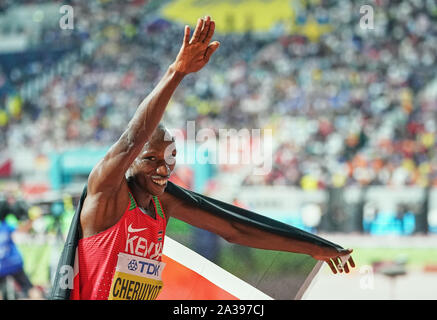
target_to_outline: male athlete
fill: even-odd
[[[197,25],[190,40],[190,28],[186,25],[182,46],[176,58],[156,87],[140,105],[128,125],[126,130],[103,158],[93,169],[88,178],[87,194],[80,214],[80,238],[77,249],[77,256],[79,263],[79,274],[75,282],[71,298],[78,299],[156,299],[162,287],[161,275],[163,266],[161,258],[166,226],[170,217],[177,218],[197,227],[216,233],[230,242],[257,248],[286,251],[306,254],[327,262],[334,273],[341,272],[339,257],[349,255],[353,250],[341,250],[322,247],[309,242],[295,240],[265,231],[250,225],[227,219],[196,207],[164,191],[175,164],[176,151],[174,147],[174,139],[169,138],[169,133],[159,122],[172,95],[183,78],[187,75],[202,69],[219,46],[217,41],[211,42],[215,27],[214,21],[209,17],[198,19]],[[347,263],[343,266],[345,272],[350,272]],[[354,268],[354,261],[349,257],[349,264]]]

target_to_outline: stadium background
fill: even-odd
[[[170,103],[164,122],[170,128],[185,130],[187,121],[195,121],[197,131],[203,128],[249,128],[271,129],[273,133],[273,168],[268,175],[253,175],[246,165],[180,164],[175,171],[173,181],[194,190],[247,208],[320,235],[355,250],[356,268],[351,275],[330,276],[324,269],[306,297],[348,299],[437,298],[437,276],[437,160],[436,153],[437,63],[437,6],[434,1],[296,1],[230,1],[186,0],[164,1],[22,1],[0,1],[0,185],[2,210],[9,210],[8,222],[15,225],[29,218],[34,221],[30,233],[14,235],[25,260],[25,268],[35,285],[48,289],[74,208],[91,168],[120,135],[141,100],[153,87],[179,50],[184,24],[194,25],[197,17],[209,14],[217,21],[216,39],[222,43],[220,49],[204,70],[185,79]],[[211,260],[220,258],[219,249],[227,245],[213,235],[173,222],[170,227],[195,243],[202,243]],[[70,5],[74,10],[73,30],[59,28],[61,5]],[[361,5],[371,5],[374,10],[374,29],[360,29]]]

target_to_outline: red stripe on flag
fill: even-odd
[[[162,260],[166,265],[162,274],[162,278],[164,285],[162,291],[157,299],[160,300],[237,300],[239,299],[227,292],[196,272],[181,264],[165,255],[163,255]]]

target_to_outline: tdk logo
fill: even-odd
[[[135,260],[131,260],[128,265],[128,269],[132,271],[136,271],[138,267],[137,261]]]
[[[137,271],[137,267],[136,263],[140,264],[141,266],[138,271],[142,273],[149,275],[159,276],[159,272],[160,266],[159,264],[155,264],[142,261],[138,261],[132,260],[129,264],[128,266],[129,270],[135,271],[136,269]],[[133,261],[135,261],[135,270],[129,268],[132,266],[130,266]]]

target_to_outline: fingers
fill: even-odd
[[[205,38],[203,42],[208,44],[211,40],[215,30],[215,23],[212,19],[212,21],[210,21],[208,31],[205,36]]]
[[[334,264],[339,272],[340,273],[344,272],[343,271],[343,265],[341,259],[338,257],[332,259]]]
[[[351,255],[353,251],[353,249],[347,249],[345,254],[340,257],[344,266],[345,272],[348,273],[349,273],[349,265],[352,269],[353,268],[355,267],[355,263]]]
[[[206,37],[208,34],[210,27],[212,21],[211,20],[210,16],[207,16],[204,21],[204,24],[202,30],[200,34],[199,41],[204,42],[205,42]]]
[[[207,63],[208,62],[213,53],[217,50],[220,45],[221,44],[217,41],[215,41],[208,45],[206,52],[205,50],[205,54],[204,59]]]
[[[351,256],[348,261],[351,267],[354,268],[355,267],[355,263],[352,257],[353,256]]]
[[[209,44],[208,43],[210,42],[215,30],[215,23],[211,18],[210,16],[206,16],[205,18],[199,18],[194,32],[190,42],[188,43],[201,42]]]
[[[350,271],[347,261],[346,264],[345,262],[343,266],[345,273],[349,273]]]
[[[355,267],[355,263],[352,257],[353,256],[350,256],[348,262],[349,260],[349,265],[350,263],[351,267]],[[350,255],[353,251],[353,249],[348,249]]]
[[[329,266],[331,270],[334,274],[341,273],[346,272],[344,273],[349,273],[351,269],[355,267],[355,263],[350,254],[354,251],[351,249],[342,249],[338,251],[336,255],[331,255],[331,257],[327,259],[328,260],[323,259]]]
[[[199,41],[203,26],[204,22],[205,21],[201,18],[199,18],[197,22],[197,24],[190,42],[191,43]]]
[[[187,25],[185,26],[184,35],[184,40],[183,38],[184,45],[185,45],[189,44],[190,32],[191,31],[189,26]]]
[[[349,273],[350,271],[348,264],[346,262],[343,267],[341,260],[338,258],[334,258],[326,261],[329,266],[334,274],[341,273],[343,273],[343,269],[345,273]],[[350,267],[354,267],[355,265],[352,266],[352,263]]]
[[[331,271],[335,274],[337,274],[337,270],[334,265],[332,261],[331,260],[331,259],[327,260],[326,261],[326,262],[331,269]]]

